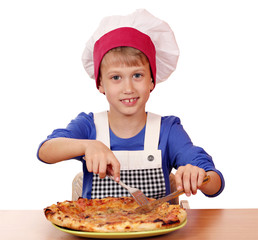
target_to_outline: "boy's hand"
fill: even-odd
[[[191,196],[191,193],[195,195],[197,193],[197,189],[198,189],[201,187],[203,180],[206,175],[206,173],[204,169],[188,164],[185,166],[183,166],[179,167],[175,175],[177,190],[181,190],[184,189],[185,193],[187,196]]]
[[[85,158],[87,168],[89,172],[92,172],[99,175],[100,179],[105,177],[107,172],[109,172],[114,178],[117,182],[120,180],[120,164],[111,150],[105,145],[102,142],[95,140],[93,141],[88,142],[86,150],[84,160]]]

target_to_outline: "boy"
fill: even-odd
[[[89,75],[96,80],[96,85],[100,93],[105,94],[110,107],[109,111],[95,114],[91,113],[87,114],[81,113],[64,129],[57,129],[39,146],[38,159],[48,163],[54,163],[73,158],[81,160],[83,164],[84,177],[82,197],[91,198],[101,198],[109,196],[119,197],[128,195],[127,191],[123,189],[117,184],[106,177],[107,172],[113,175],[116,181],[121,180],[130,186],[139,188],[149,197],[160,198],[170,193],[169,175],[173,167],[177,169],[175,176],[177,189],[184,189],[187,196],[195,194],[199,188],[206,196],[216,196],[221,193],[224,187],[224,180],[222,174],[216,169],[210,156],[201,148],[194,146],[180,123],[179,118],[172,116],[162,117],[145,111],[145,105],[156,83],[166,80],[176,67],[178,56],[178,48],[172,31],[166,23],[156,18],[144,10],[139,10],[129,16],[114,16],[103,19],[99,27],[87,44],[83,56],[83,64]],[[206,174],[210,175],[211,179],[209,183],[201,187],[201,183]]]

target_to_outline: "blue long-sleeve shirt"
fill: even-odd
[[[215,194],[208,197],[214,197],[218,195],[223,191],[225,183],[222,173],[216,169],[211,156],[206,153],[202,148],[193,145],[191,140],[181,124],[180,119],[174,116],[166,116],[161,118],[161,123],[159,144],[159,148],[162,152],[162,167],[165,179],[166,190],[166,194],[170,193],[169,175],[172,169],[189,164],[202,168],[206,171],[214,171],[218,173],[221,179],[222,185],[219,191]],[[60,137],[64,137],[78,139],[96,139],[96,130],[94,122],[93,113],[85,114],[87,113],[80,113],[75,119],[71,121],[65,129],[56,129],[40,144],[39,149],[44,142],[50,139]],[[110,129],[110,147],[112,151],[127,150],[127,151],[134,150],[144,150],[144,145],[145,127],[135,136],[128,139],[118,138]],[[78,156],[74,158],[82,161],[84,174],[83,192],[82,197],[91,198],[92,174],[87,171],[86,164],[82,157],[84,156]]]

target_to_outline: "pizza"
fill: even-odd
[[[147,231],[170,228],[182,224],[186,219],[186,211],[178,205],[172,205],[166,202],[150,212],[143,214],[138,213],[134,211],[139,206],[132,197],[109,197],[101,199],[92,199],[80,198],[76,201],[69,201],[59,202],[44,209],[45,217],[54,224],[63,227],[75,230],[90,232],[132,232]],[[148,199],[150,202],[156,199]]]

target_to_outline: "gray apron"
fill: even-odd
[[[165,196],[166,190],[164,176],[162,168],[162,161],[161,150],[158,149],[160,130],[161,116],[152,113],[148,113],[147,118],[145,133],[144,150],[128,151],[112,151],[120,163],[121,170],[120,175],[121,181],[130,186],[140,189],[147,197],[158,198]],[[101,180],[97,174],[93,174],[92,187],[92,198],[102,198],[110,196],[115,197],[130,196],[127,190],[123,188],[118,184],[107,177]],[[109,130],[108,115],[106,111],[104,112],[94,114],[94,120],[96,128],[96,139],[104,143],[108,147],[110,148],[110,141]]]

